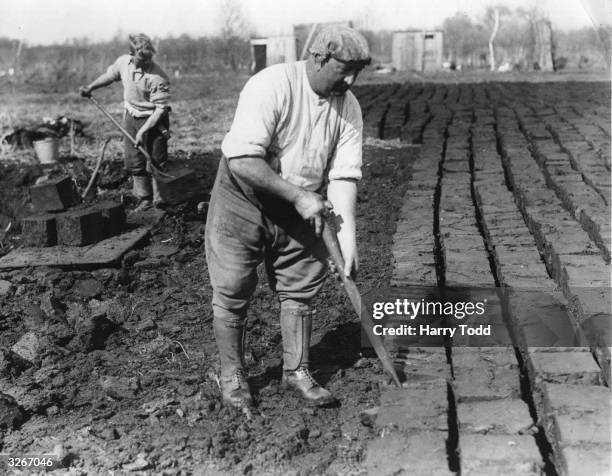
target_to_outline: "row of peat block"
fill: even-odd
[[[544,471],[546,462],[538,447],[536,436],[538,429],[521,388],[520,375],[520,364],[512,347],[462,347],[470,343],[463,336],[452,339],[449,359],[452,370],[452,397],[449,396],[448,415],[455,415],[458,467],[461,474],[472,475],[479,474],[536,475]],[[484,289],[495,288],[497,273],[493,272],[475,208],[472,189],[475,170],[470,170],[470,155],[476,170],[479,159],[491,157],[491,147],[495,144],[491,110],[483,109],[484,101],[477,101],[478,108],[465,110],[460,99],[466,94],[464,88],[450,90],[447,98],[452,117],[444,131],[445,147],[439,171],[440,198],[438,208],[440,250],[444,258],[439,272],[441,281],[451,286],[472,286]],[[509,342],[502,303],[492,296],[487,299],[487,322],[492,328],[492,341]],[[452,425],[449,425],[449,440],[453,439]]]
[[[31,201],[38,214],[22,218],[22,242],[24,246],[41,247],[60,245],[71,246],[85,246],[119,234],[126,229],[126,217],[124,207],[121,203],[103,202],[91,205],[82,204],[74,183],[69,177],[60,177],[32,186],[30,190]]]
[[[504,180],[503,160],[515,192],[540,193],[545,189],[542,183],[529,185],[522,178],[539,178],[537,171],[530,168],[530,164],[536,165],[533,159],[522,161],[520,168],[509,168],[510,159],[518,156],[509,157],[505,144],[512,137],[521,137],[508,126],[515,124],[501,107],[498,111],[503,155],[495,160],[475,160],[475,200],[481,216],[484,233],[491,248],[499,281],[511,288],[530,288],[539,290],[539,303],[525,302],[511,297],[507,311],[519,348],[523,369],[528,377],[534,408],[550,450],[549,460],[558,475],[565,476],[588,474],[608,474],[610,467],[608,459],[610,436],[610,390],[604,385],[609,367],[600,367],[587,347],[533,347],[532,341],[538,341],[538,336],[530,333],[538,320],[546,321],[550,328],[561,333],[561,323],[555,321],[558,317],[546,310],[548,295],[552,304],[556,299],[563,300],[558,294],[556,282],[549,277],[544,264],[538,258],[536,249],[539,242],[539,235],[532,236],[525,222],[521,223],[519,210],[512,193],[502,185]],[[512,217],[512,236],[496,220],[497,216]],[[519,243],[523,246],[520,254],[513,253]],[[547,203],[554,203],[554,195],[550,195]],[[560,213],[560,203],[554,208]],[[496,155],[486,154],[487,159]]]
[[[610,421],[609,388],[603,385],[610,367],[601,371],[588,348],[552,349],[528,347],[522,348],[521,371],[528,373],[534,408],[541,426],[538,441],[543,444],[542,428],[553,453],[544,461],[531,434],[537,430],[522,399],[516,359],[508,354],[508,363],[486,371],[482,364],[492,360],[479,358],[477,353],[507,353],[509,349],[464,349],[452,347],[452,379],[444,372],[444,358],[435,358],[435,349],[411,349],[410,360],[416,361],[405,369],[417,369],[418,375],[408,376],[409,387],[426,384],[415,377],[424,375],[440,377],[439,388],[426,390],[428,404],[422,408],[424,398],[407,398],[411,405],[403,406],[386,394],[375,425],[381,430],[381,437],[369,445],[366,463],[369,470],[382,474],[452,474],[459,470],[464,474],[539,474],[554,469],[559,475],[609,474],[609,437]],[[497,154],[493,111],[488,109],[484,101],[477,101],[475,120],[471,128],[475,197],[462,196],[459,185],[466,183],[457,176],[469,171],[456,152],[465,147],[465,139],[468,135],[458,113],[447,130],[448,140],[444,141],[442,131],[449,122],[448,112],[441,107],[424,131],[421,158],[414,163],[413,183],[408,192],[400,223],[395,238],[394,254],[397,264],[393,278],[395,285],[435,285],[435,257],[431,251],[436,247],[431,237],[431,224],[435,221],[434,208],[435,166],[429,162],[442,154],[442,143],[446,145],[440,201],[440,238],[444,257],[443,272],[462,271],[451,266],[452,243],[466,237],[465,232],[445,233],[445,228],[454,223],[453,213],[473,208],[472,200],[476,200],[487,240],[492,249],[498,279],[506,286],[555,288],[538,256],[534,239],[523,221],[510,191],[505,190],[502,160]],[[441,397],[431,412],[438,415],[438,425],[427,425],[428,429],[436,428],[438,433],[417,428],[420,416],[434,402],[433,393]],[[535,311],[511,305],[512,323],[520,323]],[[474,270],[475,261],[470,259],[468,263],[457,262],[461,268],[469,268],[468,276],[486,276],[488,266],[482,265],[481,273]],[[501,119],[501,145],[504,150],[507,117]],[[444,404],[444,380],[454,382],[448,388],[448,409]],[[422,454],[438,454],[437,463]],[[443,423],[446,414],[450,423],[447,428]],[[523,144],[522,150],[529,156],[529,149]],[[453,180],[443,180],[452,171]],[[453,448],[459,453],[454,461]],[[600,265],[606,267],[605,256]],[[511,123],[518,127],[516,118]],[[386,418],[391,411],[393,418]]]
[[[366,467],[372,474],[450,475],[455,474],[540,474],[545,465],[533,434],[536,428],[527,403],[521,399],[519,366],[512,348],[482,348],[464,347],[453,339],[452,350],[441,341],[438,347],[409,348],[399,353],[395,364],[401,363],[406,377],[404,388],[385,392],[381,397],[381,406],[374,425],[382,434],[367,447]],[[401,292],[418,298],[421,291],[442,282],[475,285],[473,279],[486,288],[494,286],[485,249],[476,223],[470,190],[470,171],[467,159],[470,116],[462,112],[439,109],[424,131],[421,155],[414,163],[412,177],[402,210],[402,220],[394,237],[396,265],[393,282],[396,286],[409,285]],[[498,321],[501,314],[500,302],[487,303],[488,322]],[[432,227],[439,220],[439,244],[435,243]],[[439,192],[439,219],[433,209]],[[449,130],[452,138],[444,149],[445,135]],[[495,335],[504,332],[498,322]],[[473,277],[467,283],[460,280],[467,276]]]

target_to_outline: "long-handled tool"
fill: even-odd
[[[337,237],[332,220],[333,215],[325,217],[322,235],[323,240],[340,277],[351,302],[356,312],[360,317],[361,325],[363,330],[366,334],[384,368],[390,375],[397,386],[401,388],[401,383],[381,337],[374,334],[373,329],[374,323],[372,318],[364,308],[361,296],[353,279],[344,275],[344,262]]]
[[[160,170],[154,163],[150,155],[122,125],[92,96],[89,94],[88,98],[120,131],[124,136],[129,139],[136,148],[143,154],[147,162],[147,171],[156,177],[174,178],[174,177]]]
[[[84,191],[81,196],[82,199],[85,200],[91,189],[96,179],[100,169],[104,156],[107,147],[111,139],[112,138],[107,138],[104,143],[101,150],[100,154],[93,172],[87,185]]]

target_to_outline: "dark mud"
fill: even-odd
[[[202,184],[201,197],[169,211],[147,242],[125,254],[120,268],[84,271],[38,268],[0,272],[0,279],[8,282],[0,295],[0,393],[14,397],[11,404],[0,404],[0,452],[15,454],[61,451],[63,464],[83,474],[136,471],[154,474],[342,474],[364,471],[361,462],[367,440],[376,435],[360,413],[377,405],[381,388],[390,384],[375,357],[361,350],[359,323],[342,289],[331,276],[317,299],[311,358],[315,376],[341,400],[336,408],[306,408],[296,396],[280,391],[281,361],[281,337],[278,319],[279,304],[267,286],[263,271],[249,311],[246,359],[257,408],[250,419],[230,411],[222,405],[216,379],[218,363],[212,330],[211,291],[204,255],[205,215],[197,210],[198,201],[205,201],[213,180],[220,153],[184,156],[174,157],[195,169]],[[391,240],[412,157],[402,150],[367,147],[364,153],[364,179],[359,186],[358,237],[360,256],[359,288],[364,291],[389,284],[392,266]],[[14,221],[28,206],[27,189],[45,170],[16,164],[4,167],[0,176],[3,216]],[[104,198],[128,197],[128,182],[117,159],[107,162],[99,186]],[[19,227],[14,227],[4,239],[4,252],[20,243]],[[18,408],[15,419],[2,418]],[[28,357],[20,359],[11,348]]]

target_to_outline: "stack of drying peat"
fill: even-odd
[[[122,233],[126,226],[126,217],[123,204],[110,202],[104,202],[88,205],[81,203],[81,198],[72,179],[65,175],[30,187],[31,200],[37,214],[22,219],[23,246],[43,247],[59,245],[72,246],[81,246],[93,244],[110,237]]]

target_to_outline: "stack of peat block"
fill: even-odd
[[[42,247],[59,245],[70,246],[81,246],[90,245],[123,232],[126,227],[126,217],[123,203],[103,202],[87,205],[82,203],[74,183],[70,177],[64,176],[35,185],[30,188],[30,197],[37,214],[32,216],[26,217],[22,220],[23,246]]]

